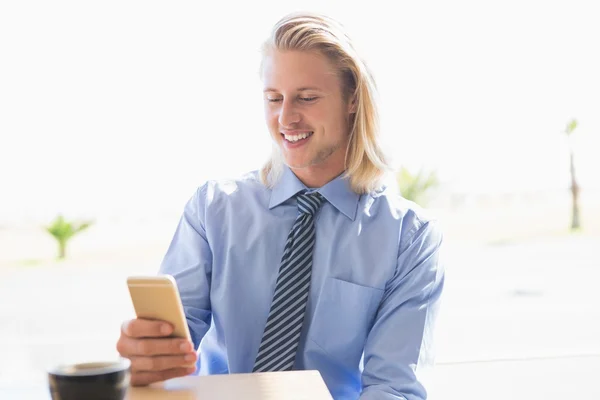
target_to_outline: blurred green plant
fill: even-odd
[[[402,167],[397,173],[396,178],[400,192],[403,197],[416,203],[422,206],[426,206],[429,201],[430,193],[439,186],[439,180],[435,171],[428,171],[421,169],[415,173],[411,172],[408,168]]]
[[[573,231],[581,228],[580,218],[579,197],[580,188],[576,178],[575,164],[574,157],[573,134],[574,130],[576,129],[578,124],[576,119],[573,119],[567,123],[564,132],[567,136],[570,159],[570,168],[571,186],[572,206],[571,229]]]
[[[55,219],[46,229],[58,242],[58,258],[63,260],[66,256],[66,247],[69,240],[74,236],[92,225],[93,221],[85,221],[79,222],[73,221],[71,222],[66,220],[62,215],[58,215]]]

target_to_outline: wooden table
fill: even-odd
[[[147,387],[133,387],[128,390],[126,400],[226,400],[230,399],[259,400],[331,400],[332,398],[319,372],[315,371],[291,371],[287,372],[279,372],[201,376],[191,376],[172,379],[162,383],[153,384]]]
[[[280,372],[202,376],[191,376],[173,379],[145,387],[130,387],[125,400],[227,400],[231,399],[240,400],[333,400],[327,388],[318,371],[291,371],[289,372]],[[24,399],[50,400],[50,393],[47,385],[34,385],[30,386],[0,387],[0,400]]]

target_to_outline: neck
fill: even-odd
[[[306,186],[310,188],[320,188],[336,178],[344,172],[343,166],[335,169],[329,168],[323,168],[319,166],[311,166],[304,168],[290,168],[299,180]]]

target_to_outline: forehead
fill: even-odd
[[[334,67],[330,61],[324,56],[318,52],[298,51],[287,51],[271,50],[265,54],[263,61],[262,76],[262,80],[265,88],[271,88],[277,90],[288,90],[306,87],[316,87],[326,90],[330,90],[339,86],[339,80]]]

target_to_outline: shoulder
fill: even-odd
[[[388,186],[384,186],[379,190],[368,194],[373,204],[380,203],[376,205],[380,213],[382,210],[398,223],[398,242],[400,249],[405,248],[415,241],[419,237],[423,235],[427,236],[429,240],[440,243],[442,236],[442,229],[438,218],[434,211],[423,207],[418,204],[403,197],[400,194],[395,188]]]
[[[263,184],[260,179],[258,171],[251,171],[238,177],[226,179],[216,179],[208,180],[199,186],[196,191],[195,196],[199,202],[204,204],[206,207],[215,206],[217,207],[233,201],[239,201],[244,199],[248,200],[257,196],[262,197],[268,194],[268,190]]]

